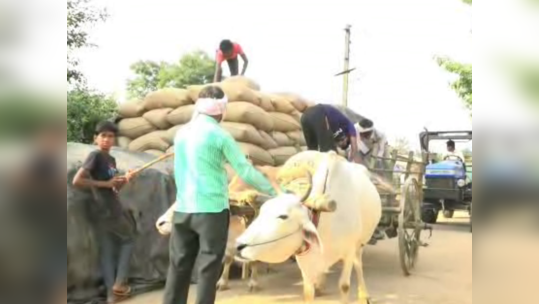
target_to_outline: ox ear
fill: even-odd
[[[319,247],[321,253],[322,252],[324,251],[323,246],[323,244],[317,229],[310,219],[304,220],[303,227],[305,241],[309,243],[311,246],[315,246]]]

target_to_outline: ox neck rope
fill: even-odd
[[[304,234],[305,239],[302,245],[296,254],[296,256],[305,256],[311,251],[312,247],[311,243],[308,240],[309,236],[307,232],[303,232]],[[305,206],[309,212],[309,216],[311,221],[314,225],[316,229],[318,229],[319,221],[320,221],[321,211],[316,210]],[[329,172],[326,176],[323,191],[325,194],[329,176]],[[326,123],[327,121],[329,127],[329,123],[326,117]],[[328,155],[327,157],[332,157]]]
[[[303,228],[300,226],[298,229],[291,233],[277,239],[265,242],[253,244],[247,247],[257,247],[272,244],[296,235],[298,233],[302,232],[306,238],[308,237],[307,232],[302,231]],[[311,245],[308,241],[304,241],[301,247],[300,247],[295,255],[300,256],[306,255],[311,249]],[[312,210],[308,207],[309,216],[315,227],[319,226],[318,225],[320,212]]]
[[[284,236],[271,241],[270,241],[248,245],[248,247],[257,247],[272,244],[288,238],[295,235],[300,232],[301,232],[302,228],[301,225],[298,229],[291,233]]]

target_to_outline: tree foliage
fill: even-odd
[[[114,117],[117,109],[117,104],[113,99],[103,94],[94,91],[86,87],[84,75],[77,69],[78,61],[73,55],[73,52],[84,47],[92,46],[89,40],[89,35],[87,31],[89,27],[97,23],[105,20],[107,15],[104,10],[92,6],[91,0],[67,0],[67,46],[68,50],[67,61],[67,82],[73,86],[67,93],[67,126],[68,132],[67,141],[86,143],[92,143],[95,125],[99,122]]]
[[[411,151],[411,147],[410,143],[408,139],[404,137],[398,137],[400,138],[396,138],[394,143],[391,145],[394,151],[395,149],[399,155],[408,155],[409,151]]]
[[[467,64],[459,63],[447,58],[438,58],[437,60],[439,65],[446,69],[447,71],[458,75],[458,79],[454,81],[451,85],[454,90],[465,103],[466,107],[470,110],[472,110],[472,64]]]
[[[472,64],[465,64],[457,62],[446,57],[435,57],[438,64],[449,72],[457,75],[458,79],[451,84],[452,87],[458,95],[464,102],[466,107],[472,112]],[[472,0],[461,0],[465,3],[472,6]]]
[[[87,29],[91,26],[100,21],[104,21],[107,16],[104,10],[94,7],[90,4],[90,0],[67,0],[67,79],[68,83],[77,82],[83,80],[83,75],[77,70],[78,60],[72,56],[73,51],[84,47],[92,46],[90,45]]]
[[[127,91],[130,98],[139,98],[144,96],[149,93],[158,89],[159,85],[160,74],[166,64],[167,63],[158,63],[151,61],[137,61],[130,66],[131,71],[136,75],[136,77],[127,81]]]
[[[161,88],[184,88],[190,85],[199,84],[204,84],[212,82],[214,74],[215,62],[209,55],[201,51],[194,51],[183,56],[177,63],[173,63],[148,61],[139,61],[130,66],[135,77],[127,81],[127,89],[129,98],[142,98],[148,93]]]
[[[92,143],[93,139],[95,125],[101,121],[110,119],[114,117],[117,111],[117,104],[113,99],[102,94],[91,90],[85,87],[80,87],[68,92],[67,104],[68,142]]]

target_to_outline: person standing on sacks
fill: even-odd
[[[198,280],[196,304],[215,304],[217,285],[226,248],[230,215],[229,208],[228,185],[227,174],[224,166],[227,161],[243,180],[261,192],[274,196],[276,193],[269,181],[251,165],[232,136],[218,125],[225,114],[227,99],[223,91],[218,86],[208,86],[202,90],[195,106],[195,114],[187,126],[176,134],[174,145],[175,159],[175,178],[177,189],[177,208],[172,219],[173,225],[170,240],[170,262],[164,295],[163,304],[187,304],[189,290],[193,268],[198,257]]]

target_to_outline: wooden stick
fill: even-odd
[[[137,169],[132,171],[131,173],[134,175],[138,174],[143,171],[158,163],[174,156],[174,153],[172,152],[161,156],[158,158],[150,162],[149,162],[140,168]]]

